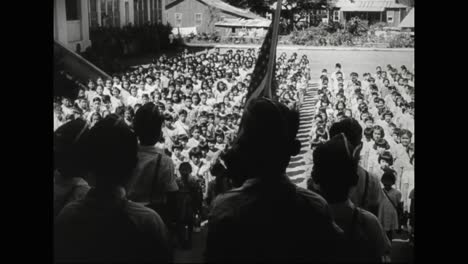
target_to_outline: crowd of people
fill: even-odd
[[[402,196],[406,211],[411,211],[408,197],[414,199],[414,160],[413,86],[414,76],[404,68],[401,73],[389,66],[392,82],[387,79],[384,71],[379,70],[375,79],[366,73],[361,84],[356,73],[352,73],[349,82],[344,82],[341,66],[329,77],[323,71],[321,95],[311,134],[314,165],[309,191],[295,186],[284,174],[291,158],[299,153],[301,144],[296,138],[299,127],[298,107],[310,77],[307,57],[279,55],[276,66],[276,100],[256,99],[244,110],[246,96],[257,54],[253,49],[232,51],[222,54],[217,50],[192,55],[187,51],[173,58],[162,56],[147,67],[141,67],[110,80],[89,80],[88,89],[80,89],[77,98],[59,98],[54,104],[54,150],[55,158],[54,197],[56,260],[134,260],[172,262],[173,245],[190,249],[192,232],[198,232],[203,221],[208,219],[208,234],[205,257],[207,261],[260,260],[382,260],[390,254],[392,233],[404,224],[394,224]],[[242,134],[236,139],[241,117],[244,117]]]
[[[383,192],[377,200],[383,201],[379,208],[374,208],[374,212],[379,218],[390,239],[393,237],[393,233],[407,227],[409,217],[411,201],[414,197],[414,75],[404,66],[398,69],[389,64],[384,71],[380,66],[376,67],[376,74],[364,73],[360,79],[358,73],[352,72],[346,77],[340,64],[337,62],[335,71],[330,74],[324,69],[321,76],[321,87],[319,91],[320,99],[317,104],[311,132],[311,145],[313,149],[330,138],[330,127],[336,122],[350,117],[358,121],[362,131],[362,142],[359,165],[373,177],[382,182],[376,187],[383,187]],[[314,189],[312,181],[310,181],[310,189]]]
[[[135,176],[148,174],[148,166],[160,172],[162,191],[170,193],[179,189],[197,191],[193,187],[194,180],[200,187],[200,195],[190,196],[197,198],[195,209],[190,208],[196,221],[190,221],[199,225],[206,220],[210,205],[217,193],[227,188],[228,182],[222,177],[216,178],[216,174],[220,175],[220,166],[217,162],[220,155],[230,148],[238,130],[242,115],[247,91],[258,54],[253,49],[222,52],[218,49],[197,54],[186,51],[172,58],[168,58],[164,55],[156,59],[148,67],[141,66],[108,80],[98,79],[88,81],[87,89],[79,88],[76,98],[62,97],[54,101],[54,131],[73,120],[83,120],[90,129],[107,117],[114,114],[121,117],[128,126],[137,133],[137,124],[143,124],[152,120],[138,122],[136,113],[146,104],[151,103],[157,108],[163,119],[161,134],[155,142],[145,143],[140,140],[139,162],[146,160],[151,163],[153,155],[164,154],[160,164],[145,164],[136,169]],[[297,107],[301,92],[305,89],[309,77],[308,72],[309,61],[305,55],[299,58],[295,52],[289,58],[284,52],[277,60],[276,76],[279,85],[276,91],[277,99],[292,109]],[[169,217],[175,221],[179,213],[159,205],[165,197],[140,197],[140,191],[146,194],[145,187],[149,183],[142,178],[131,183],[132,188],[127,193],[136,201],[152,205],[164,218]],[[57,215],[65,203],[63,199],[72,201],[79,191],[66,184],[64,188],[59,187],[56,210]],[[186,224],[190,234],[194,224]],[[179,201],[177,208],[188,207]],[[57,183],[62,183],[60,176]],[[172,207],[176,207],[176,200]]]

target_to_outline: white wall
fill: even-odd
[[[89,29],[88,6],[88,0],[79,0],[81,7],[80,14],[80,18],[79,22],[74,23],[66,20],[66,11],[65,0],[54,0],[54,39],[60,42],[75,52],[78,43],[81,47],[81,51],[83,51],[92,44],[89,38]]]

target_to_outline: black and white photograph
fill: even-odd
[[[227,262],[344,263],[414,263],[415,225],[414,189],[415,109],[415,51],[414,0],[53,0],[53,256],[55,262],[94,263],[222,263]]]

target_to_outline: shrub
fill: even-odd
[[[329,33],[333,33],[339,30],[343,29],[343,25],[341,23],[337,22],[323,23],[323,22],[319,24],[319,28],[323,29],[324,30]]]
[[[414,40],[409,34],[405,33],[399,33],[401,34],[394,35],[389,41],[389,47],[392,48],[410,48],[414,47]]]

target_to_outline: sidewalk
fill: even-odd
[[[293,45],[278,45],[276,50],[324,50],[331,51],[329,50],[348,51],[386,51],[393,52],[391,51],[406,52],[414,52],[414,48],[383,48],[361,47],[339,47],[329,46],[319,47],[315,46]],[[206,43],[186,43],[187,47],[195,47],[212,48],[235,49],[261,48],[261,44],[228,44]]]

